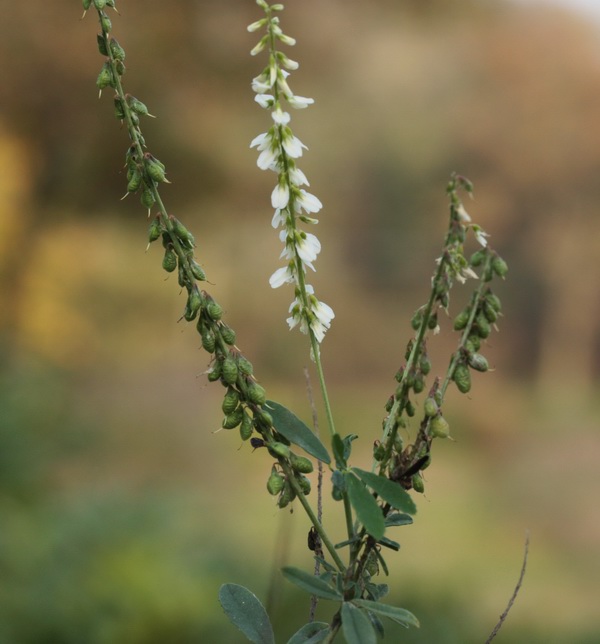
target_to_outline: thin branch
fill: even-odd
[[[523,562],[520,574],[519,579],[507,606],[486,642],[484,644],[488,644],[495,638],[507,617],[514,603],[522,585],[526,569],[528,557],[529,543],[530,539],[529,534],[529,530],[526,533]]]

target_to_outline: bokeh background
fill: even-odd
[[[299,40],[290,55],[302,64],[291,80],[296,93],[316,98],[314,108],[292,114],[294,131],[310,148],[300,164],[325,206],[317,232],[324,247],[313,284],[337,316],[324,344],[325,366],[340,432],[358,432],[355,463],[366,465],[403,355],[413,311],[424,301],[446,221],[445,183],[453,169],[471,178],[477,191],[468,209],[510,265],[509,279],[497,287],[506,313],[485,351],[496,370],[475,378],[471,395],[450,394],[447,409],[456,441],[437,444],[416,523],[396,535],[403,549],[390,557],[391,600],[417,613],[424,626],[417,632],[389,629],[388,641],[466,644],[483,642],[501,614],[519,576],[526,530],[531,534],[529,565],[522,591],[497,642],[585,644],[600,641],[600,466],[598,381],[600,376],[600,216],[600,22],[562,5],[485,0],[290,0],[282,17],[284,30]],[[207,359],[192,325],[177,322],[185,302],[173,277],[165,279],[158,246],[145,252],[147,219],[135,196],[122,201],[127,135],[114,118],[109,90],[98,101],[95,79],[102,62],[95,45],[97,26],[93,14],[82,21],[79,1],[4,3],[0,28],[0,355],[0,643],[133,644],[242,642],[217,605],[217,590],[225,580],[247,585],[272,607],[279,639],[285,641],[307,617],[307,599],[271,573],[284,562],[309,567],[304,514],[278,512],[264,488],[271,462],[220,426],[221,387],[206,383]],[[257,39],[244,28],[261,13],[251,0],[121,1],[113,32],[127,52],[126,87],[159,117],[143,123],[149,149],[166,164],[172,184],[162,191],[169,209],[192,229],[214,294],[269,395],[310,419],[303,368],[308,363],[305,337],[286,329],[289,290],[271,291],[267,279],[279,264],[280,243],[270,226],[273,175],[259,172],[249,141],[268,126],[269,116],[254,103],[249,84],[265,62],[247,55]],[[442,334],[431,345],[436,373],[443,372],[453,341],[450,321],[442,321]],[[327,522],[340,523],[339,507],[326,503]],[[457,292],[453,305],[456,312],[467,293]]]

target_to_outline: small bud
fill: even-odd
[[[132,193],[137,192],[141,184],[142,180],[142,175],[137,166],[133,168],[127,187],[127,192]]]
[[[487,319],[483,313],[478,313],[476,320],[476,325],[477,333],[480,338],[484,339],[490,336],[491,331],[491,327]]]
[[[435,329],[437,327],[438,323],[437,313],[432,313],[428,319],[427,324],[428,328],[431,330]]]
[[[291,487],[288,481],[285,481],[283,489],[277,503],[278,507],[283,509],[296,497],[295,493]]]
[[[418,309],[414,314],[412,318],[411,319],[411,327],[416,331],[419,329],[423,319],[423,313],[421,309]]]
[[[385,453],[385,447],[381,442],[377,441],[374,444],[373,454],[373,458],[377,461],[379,462],[383,460]]]
[[[96,83],[97,86],[100,91],[105,88],[109,86],[114,87],[114,80],[111,68],[108,62],[105,62],[97,78]]]
[[[125,119],[125,114],[123,106],[121,99],[118,95],[115,95],[114,100],[114,113],[116,118],[120,120]]]
[[[471,388],[471,378],[469,369],[467,365],[463,363],[459,363],[455,368],[453,373],[452,378],[460,392],[464,393],[468,393]]]
[[[431,362],[426,354],[422,354],[419,364],[420,369],[423,374],[424,375],[428,375],[430,372],[432,367],[432,363]]]
[[[131,109],[138,114],[145,116],[153,117],[149,112],[147,106],[143,102],[132,96],[128,96],[128,103]]]
[[[429,427],[431,436],[438,438],[448,438],[450,431],[449,425],[445,418],[441,414],[433,418],[430,423]]]
[[[311,483],[309,479],[302,475],[298,475],[296,479],[301,489],[302,493],[306,496],[310,494],[311,488]]]
[[[416,394],[420,393],[424,390],[425,386],[425,380],[422,373],[418,372],[415,376],[415,378],[413,386],[413,390]]]
[[[496,322],[498,318],[498,312],[489,304],[486,299],[483,303],[483,311],[486,318],[490,323]]]
[[[154,158],[149,152],[144,154],[145,167],[149,177],[154,181],[159,182],[168,182],[165,175],[165,170],[164,165]]]
[[[112,29],[112,23],[111,21],[106,14],[102,13],[101,12],[100,19],[101,27],[103,32],[105,33],[109,33]],[[94,0],[95,4],[98,0]]]
[[[261,409],[257,416],[254,416],[263,427],[268,428],[273,427],[273,419],[271,415],[267,412]]]
[[[485,249],[480,249],[473,253],[471,257],[469,262],[472,267],[477,267],[481,265],[486,258],[487,252]]]
[[[501,304],[500,298],[496,295],[489,289],[485,296],[485,300],[488,305],[496,311],[496,313],[500,313],[502,307]]]
[[[170,214],[169,219],[173,227],[173,231],[180,240],[182,242],[189,247],[192,248],[195,246],[195,240],[193,236],[181,222],[177,218]]]
[[[246,376],[252,375],[253,371],[253,367],[250,361],[245,358],[245,357],[240,355],[238,359],[238,369],[240,373]]]
[[[151,209],[155,202],[155,198],[152,189],[146,186],[143,190],[141,196],[140,200],[143,206],[147,208],[149,214]]]
[[[214,382],[220,379],[221,375],[221,362],[216,360],[212,367],[208,370],[207,377],[209,382]]]

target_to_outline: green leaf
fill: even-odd
[[[342,469],[346,468],[347,464],[344,452],[345,452],[344,444],[339,434],[334,434],[332,441],[332,448],[334,455],[336,463],[338,469]]]
[[[385,537],[382,537],[384,538],[378,540],[378,543],[382,545],[395,551],[399,551],[400,549],[400,544],[397,542],[392,540]]]
[[[352,468],[359,478],[370,487],[385,501],[395,508],[409,514],[415,514],[417,510],[415,503],[408,493],[397,483],[375,473],[362,470],[358,468]]]
[[[394,527],[398,526],[409,525],[413,523],[413,519],[409,515],[402,513],[391,513],[386,517],[385,522],[386,527]]]
[[[297,568],[290,566],[282,568],[282,574],[287,580],[296,585],[310,594],[325,599],[336,601],[342,601],[343,597],[337,590],[333,588],[324,580],[309,573]]]
[[[372,495],[367,489],[363,483],[350,472],[345,472],[345,479],[350,502],[356,513],[359,520],[365,528],[367,532],[377,540],[381,539],[384,535],[385,527],[383,514],[381,509]]]
[[[329,624],[324,622],[312,622],[306,624],[297,631],[287,643],[288,644],[317,644],[323,640],[327,635],[329,631]]]
[[[331,460],[326,448],[306,424],[285,407],[273,401],[268,400],[266,403],[267,408],[273,419],[273,423],[277,431],[291,442],[300,447],[309,454],[329,465]]]
[[[348,644],[376,644],[376,634],[372,624],[367,615],[357,607],[350,603],[344,602],[341,609],[342,629]]]
[[[254,644],[275,644],[274,636],[272,627],[266,611],[256,596],[243,586],[229,583],[222,586],[219,591],[219,601],[229,620]]]
[[[418,628],[420,625],[418,619],[411,613],[407,610],[402,608],[396,607],[390,605],[363,599],[354,599],[353,603],[365,609],[390,619],[406,627],[413,626]]]

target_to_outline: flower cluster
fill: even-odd
[[[299,222],[315,225],[319,221],[311,216],[321,210],[322,204],[318,198],[304,189],[309,183],[304,173],[297,167],[296,160],[301,157],[306,146],[294,135],[289,125],[291,117],[281,106],[284,102],[292,108],[302,109],[313,103],[313,99],[296,95],[292,92],[287,81],[290,72],[298,68],[298,64],[276,49],[276,41],[293,46],[296,41],[282,32],[276,12],[283,10],[282,4],[269,5],[263,0],[257,0],[257,4],[265,11],[266,17],[251,24],[248,29],[251,33],[266,26],[266,33],[250,53],[255,55],[267,49],[269,53],[269,64],[252,82],[256,102],[263,108],[270,111],[273,123],[268,131],[259,135],[251,142],[250,147],[256,147],[259,153],[257,164],[260,169],[274,171],[277,175],[277,182],[271,196],[271,203],[274,210],[272,226],[280,231],[279,236],[284,246],[280,257],[286,261],[285,265],[274,272],[270,279],[271,288],[277,288],[285,283],[295,283],[295,298],[289,308],[290,316],[287,321],[291,329],[298,325],[303,333],[311,333],[320,344],[335,314],[330,307],[316,298],[313,287],[306,283],[306,267],[315,272],[314,263],[321,249],[320,243],[316,236],[299,228]]]

